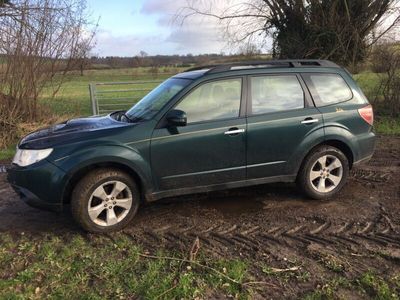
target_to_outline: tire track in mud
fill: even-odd
[[[350,174],[353,178],[366,181],[368,182],[372,182],[385,183],[391,180],[393,175],[391,172],[376,170],[378,171],[372,170],[361,169],[357,168],[358,169],[351,170]]]
[[[311,245],[318,245],[325,248],[341,249],[341,252],[356,253],[370,252],[371,248],[400,248],[400,235],[380,212],[375,219],[358,224],[351,222],[346,222],[342,224],[334,224],[329,220],[314,223],[310,221],[296,226],[267,228],[259,225],[247,226],[226,223],[204,228],[193,226],[169,226],[153,230],[129,230],[123,232],[134,237],[135,242],[143,246],[149,250],[154,249],[154,245],[162,246],[171,249],[188,250],[195,238],[199,238],[202,248],[207,252],[221,256],[230,255],[248,256],[253,258],[266,253],[270,254],[283,248],[296,252],[300,256],[304,255],[304,250]]]

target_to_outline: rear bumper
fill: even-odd
[[[371,159],[374,153],[376,141],[376,136],[372,131],[368,133],[361,136],[357,136],[357,150],[358,150],[355,154],[353,165],[355,166],[366,163],[367,162]]]

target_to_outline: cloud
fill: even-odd
[[[218,6],[230,4],[237,0],[228,0],[224,1],[210,0],[201,0],[194,2],[194,0],[144,0],[141,5],[134,10],[134,16],[131,20],[139,20],[129,26],[136,29],[131,33],[127,31],[125,26],[123,31],[115,31],[115,25],[110,21],[109,28],[104,28],[97,34],[97,44],[95,52],[103,56],[119,55],[124,56],[131,56],[136,54],[143,50],[151,55],[162,54],[186,54],[190,53],[194,54],[228,52],[232,52],[228,46],[228,42],[224,40],[222,26],[216,18],[200,16],[196,15],[186,19],[183,23],[176,16],[184,6],[185,8],[192,3],[199,5],[206,10],[212,7],[213,11],[219,11]]]
[[[181,18],[177,17],[182,12],[182,8],[186,7],[191,4],[189,0],[150,0],[145,2],[141,9],[141,13],[156,16],[158,25],[161,26],[166,26],[170,29],[170,33],[164,41],[174,48],[176,52],[181,54],[190,53],[196,54],[205,53],[217,53],[224,49],[225,43],[222,38],[222,31],[218,21],[214,18],[207,17],[193,16],[183,22]]]
[[[187,1],[185,0],[148,0],[146,1],[145,1],[140,11],[145,14],[163,14],[167,13],[172,14],[176,13],[179,9],[185,6],[187,6]]]
[[[162,47],[160,47],[160,38],[157,34],[149,36],[131,35],[114,35],[111,31],[105,30],[100,30],[96,37],[96,46],[94,52],[102,56],[134,56],[142,50],[152,54],[157,54]]]

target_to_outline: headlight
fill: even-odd
[[[18,149],[14,157],[13,162],[13,163],[18,165],[22,167],[30,165],[44,159],[50,155],[53,150],[53,149],[32,150]]]

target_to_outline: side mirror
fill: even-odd
[[[174,126],[186,126],[187,124],[187,117],[185,112],[184,111],[175,109],[168,112],[166,116],[166,119],[169,125]]]

